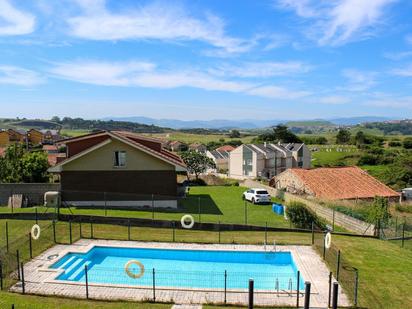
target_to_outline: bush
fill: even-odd
[[[390,141],[388,144],[388,146],[393,147],[401,147],[402,145],[403,144],[399,141]]]
[[[412,149],[412,138],[408,137],[409,138],[405,138],[403,141],[403,147],[406,149]]]
[[[311,229],[312,225],[312,221],[318,228],[324,229],[325,225],[318,216],[309,210],[307,208],[305,204],[298,202],[291,202],[286,208],[286,212],[287,216],[295,226],[305,229]]]

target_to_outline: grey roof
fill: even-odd
[[[303,143],[291,143],[285,144],[286,143],[282,144],[282,146],[291,151],[298,151],[303,145]]]
[[[229,152],[223,151],[214,150],[210,151],[211,155],[216,159],[225,159],[229,158]]]

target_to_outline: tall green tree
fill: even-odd
[[[287,126],[283,125],[277,125],[277,126],[273,128],[273,132],[267,133],[266,133],[259,135],[259,140],[263,141],[272,142],[293,143],[301,143],[302,141],[299,137],[289,130]]]
[[[234,129],[233,131],[232,129],[229,135],[230,138],[240,138],[241,136],[240,132],[239,131]]]
[[[336,143],[339,144],[347,144],[349,143],[351,138],[351,134],[349,130],[345,129],[339,129],[339,130],[336,137]]]
[[[48,178],[47,170],[49,166],[47,155],[43,152],[28,152],[23,155],[22,159],[23,181],[30,183],[38,183],[47,182]]]
[[[188,172],[195,175],[196,180],[198,180],[200,174],[205,172],[209,168],[214,168],[216,167],[214,161],[210,158],[205,155],[205,154],[194,151],[189,151],[181,153],[181,156],[188,169]],[[189,179],[189,174],[188,177]]]

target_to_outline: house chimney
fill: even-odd
[[[264,145],[265,149],[267,146],[267,142],[265,140]]]

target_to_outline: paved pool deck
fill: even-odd
[[[246,251],[256,251],[265,252],[265,246],[254,245],[208,244],[174,243],[123,241],[82,239],[71,245],[55,245],[24,265],[25,287],[26,293],[41,295],[52,295],[76,298],[86,298],[85,283],[54,280],[63,270],[48,268],[68,252],[77,252],[82,253],[87,252],[95,246],[125,247],[132,248],[158,248],[168,249]],[[311,308],[326,308],[328,301],[328,290],[329,270],[316,252],[309,246],[291,246],[276,246],[277,252],[291,252],[296,265],[305,280],[311,282]],[[153,300],[153,291],[150,287],[116,286],[105,284],[89,283],[89,299],[112,300],[148,301]],[[156,302],[169,302],[179,304],[224,304],[224,294],[222,290],[217,291],[211,290],[206,291],[192,290],[171,290],[156,288]],[[255,293],[254,304],[261,306],[296,306],[296,292],[282,291],[278,293],[273,291],[266,293]],[[248,305],[248,292],[244,291],[227,292],[226,304]],[[339,291],[339,306],[345,307],[351,304],[340,286]],[[21,293],[22,287],[20,282],[11,287],[11,291]],[[276,249],[272,245],[267,245],[266,250],[270,251]],[[300,305],[303,307],[304,295],[300,294]]]

